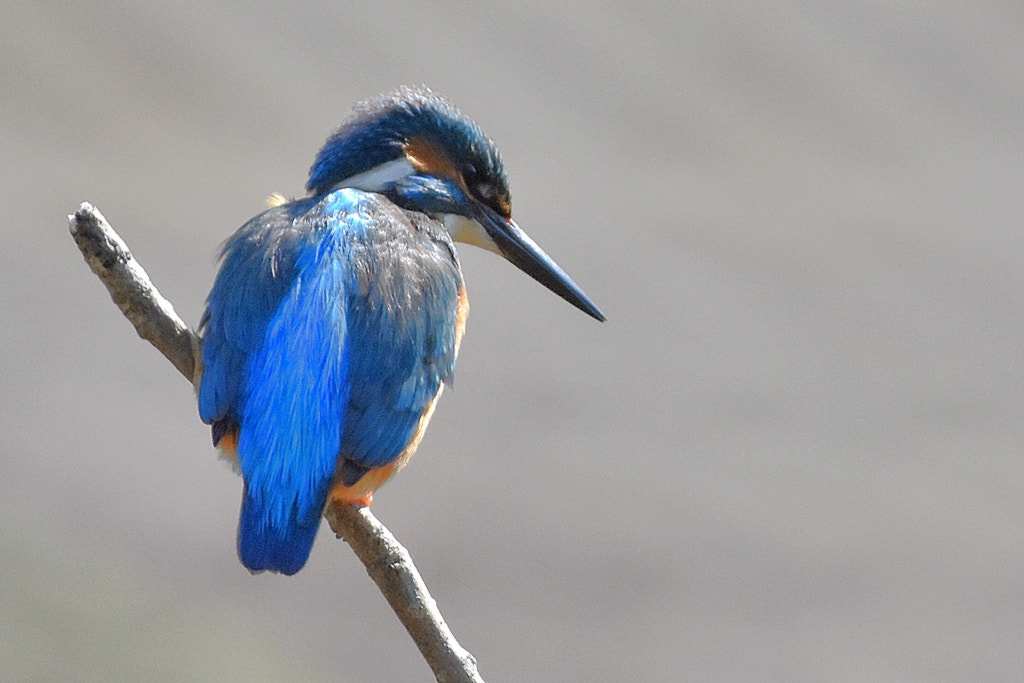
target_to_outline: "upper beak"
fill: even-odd
[[[500,252],[506,259],[565,300],[599,321],[605,321],[606,317],[572,279],[510,218],[505,218],[487,206],[477,204],[476,220],[484,229]]]

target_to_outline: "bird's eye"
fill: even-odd
[[[486,183],[478,183],[473,188],[474,193],[478,195],[482,199],[488,202],[492,202],[496,196],[497,192],[493,185]]]
[[[463,182],[471,195],[503,216],[507,217],[511,214],[507,194],[501,190],[499,186],[490,181],[486,176],[482,176],[475,165],[468,163],[461,168]]]

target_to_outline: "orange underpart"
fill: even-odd
[[[344,503],[360,503],[368,507],[372,502],[373,493],[392,476],[405,466],[418,446],[428,424],[441,393],[443,384],[419,420],[416,431],[406,447],[398,457],[387,465],[371,469],[354,484],[350,486],[346,486],[340,482],[334,484],[329,494],[329,501]]]
[[[225,433],[215,445],[221,452],[221,457],[237,467],[238,456],[237,452],[238,434],[238,430],[232,430]]]
[[[397,461],[385,466],[371,469],[357,482],[349,487],[340,483],[333,485],[329,495],[330,501],[344,503],[359,503],[369,507],[372,503],[373,493],[389,479],[400,467]]]
[[[456,314],[455,348],[457,353],[459,349],[464,332],[469,312],[469,303],[466,289],[463,284],[458,291],[458,298]]]
[[[231,430],[233,431],[226,432],[218,442],[216,446],[223,449],[233,451],[237,451],[237,443],[238,435],[237,431]]]
[[[365,507],[369,507],[372,505],[373,497],[373,493],[369,493],[359,498],[350,499],[348,498],[336,495],[332,492],[330,499],[330,502],[334,504],[356,504]]]

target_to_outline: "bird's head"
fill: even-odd
[[[506,175],[496,146],[474,123],[447,100],[425,88],[404,88],[358,104],[345,122],[325,143],[311,168],[307,188],[315,196],[344,187],[384,194],[401,207],[428,214],[443,221],[453,240],[475,245],[499,254],[564,299],[600,321],[606,319],[599,309],[558,265],[512,221],[510,195]]]

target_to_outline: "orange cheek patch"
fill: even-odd
[[[404,148],[406,156],[417,171],[440,177],[445,177],[457,180],[461,184],[461,175],[450,160],[436,144],[424,137],[415,137],[405,143]]]

